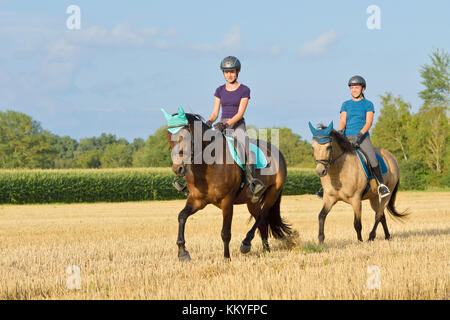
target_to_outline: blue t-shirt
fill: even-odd
[[[375,112],[373,103],[364,98],[359,101],[348,100],[343,103],[340,112],[347,111],[347,120],[345,129],[343,134],[350,136],[355,136],[364,126],[366,122],[366,112]],[[368,131],[365,135],[366,136],[370,135]]]

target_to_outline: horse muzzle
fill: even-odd
[[[316,171],[316,173],[319,177],[323,177],[327,175],[327,167],[323,165],[320,165],[316,166],[316,168],[315,173]]]
[[[172,166],[172,169],[175,174],[177,177],[182,178],[185,176],[187,170],[186,165],[187,164],[184,164],[180,165]]]

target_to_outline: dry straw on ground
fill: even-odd
[[[189,218],[186,231],[187,247],[192,257],[191,263],[179,263],[176,256],[177,215],[185,201],[59,205],[0,206],[0,299],[425,299],[448,299],[450,295],[450,228],[450,193],[436,193],[400,192],[397,201],[399,210],[409,208],[412,214],[404,224],[388,219],[392,240],[385,241],[381,226],[374,242],[358,243],[353,226],[353,213],[347,204],[338,204],[328,216],[325,228],[325,246],[317,246],[317,215],[321,208],[321,201],[312,196],[287,196],[282,199],[282,214],[300,234],[291,245],[271,239],[272,253],[262,254],[259,235],[255,236],[251,253],[244,256],[239,251],[240,243],[250,227],[246,206],[236,206],[232,228],[231,261],[224,261],[222,242],[220,235],[222,220],[220,211],[211,205]],[[81,283],[80,290],[68,290],[66,269],[71,265],[79,266]],[[367,269],[371,264],[380,267],[380,289],[370,289],[365,285],[369,276]],[[373,224],[374,216],[368,203],[363,204],[363,234],[365,241]]]

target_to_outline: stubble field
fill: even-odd
[[[221,238],[222,214],[216,207],[209,206],[188,219],[186,230],[186,246],[193,259],[188,263],[180,263],[177,258],[177,215],[184,205],[183,200],[121,203],[0,206],[0,299],[450,299],[450,194],[442,192],[399,192],[396,207],[401,211],[408,208],[412,215],[403,223],[387,218],[392,238],[386,242],[380,225],[375,242],[367,242],[368,234],[373,224],[374,215],[368,202],[363,202],[363,243],[358,243],[353,226],[353,213],[350,206],[342,203],[337,204],[328,216],[325,227],[325,246],[317,245],[318,214],[323,203],[312,195],[282,197],[281,213],[299,234],[290,244],[270,238],[272,252],[263,254],[259,234],[253,240],[251,253],[243,256],[239,251],[240,243],[251,226],[246,206],[235,206],[232,230],[231,261],[223,260],[223,246]],[[68,267],[74,265],[75,273],[67,274]],[[379,274],[373,273],[372,265],[378,266]]]

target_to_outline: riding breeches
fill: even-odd
[[[376,157],[375,151],[370,139],[370,136],[366,136],[360,145],[360,149],[367,155],[368,159],[369,162],[372,167],[374,167],[378,166],[378,160]]]
[[[245,122],[242,118],[231,128],[226,130],[225,133],[227,135],[236,138],[238,143],[235,145],[239,159],[242,159],[242,163],[245,164],[249,158],[249,138],[246,130],[246,126]],[[225,122],[229,120],[228,118],[220,119],[220,122]],[[252,158],[251,161],[254,161]],[[251,162],[249,163],[255,163]]]

